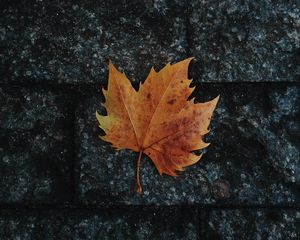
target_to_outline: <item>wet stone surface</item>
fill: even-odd
[[[240,204],[299,205],[300,194],[299,185],[300,180],[299,145],[299,87],[295,84],[241,84],[237,85],[219,84],[215,85],[203,84],[196,88],[195,95],[198,101],[206,101],[220,94],[221,98],[213,118],[211,126],[212,131],[204,138],[212,144],[207,148],[202,161],[188,168],[176,178],[164,175],[160,176],[151,161],[147,157],[143,157],[141,167],[141,176],[144,193],[141,197],[135,193],[135,175],[134,171],[137,157],[137,153],[127,150],[116,151],[107,144],[96,137],[100,134],[95,117],[95,111],[104,111],[100,107],[101,98],[96,96],[88,98],[80,103],[76,112],[76,126],[78,150],[79,174],[79,200],[85,204],[150,204],[159,205],[182,204]]]
[[[300,12],[297,1],[273,1],[265,0],[253,1],[249,0],[245,1],[190,1],[188,13],[191,50],[192,55],[196,57],[197,62],[194,63],[193,72],[193,76],[201,77],[201,81],[214,82],[264,81],[298,81],[300,77],[299,52],[300,40]]]
[[[40,203],[54,203],[68,201],[70,197],[70,168],[71,164],[70,160],[71,152],[72,134],[68,127],[69,123],[69,119],[72,115],[68,106],[71,103],[66,100],[63,94],[54,94],[53,92],[38,89],[30,90],[15,88],[0,88],[0,186],[0,204],[18,203],[23,204],[29,203],[33,204]]]
[[[89,211],[89,210],[84,211],[72,210],[67,211],[63,210],[59,211],[32,211],[30,212],[20,211],[16,214],[11,215],[11,211],[0,211],[0,236],[2,240],[11,239],[43,239],[48,240],[56,238],[61,239],[102,239],[106,240],[115,239],[135,239],[139,240],[148,239],[179,239],[195,240],[198,236],[198,227],[197,212],[188,208],[184,209],[143,209],[133,208],[131,209],[117,209],[113,210],[107,209]]]
[[[132,80],[143,80],[148,73],[150,67],[185,58],[187,45],[186,36],[186,28],[184,15],[185,11],[184,1],[129,1],[125,0],[119,1],[115,0],[105,1],[45,1],[9,1],[2,7],[0,21],[0,45],[2,49],[0,56],[1,65],[0,72],[2,76],[1,81],[11,83],[30,82],[38,82],[54,84],[60,83],[77,84],[97,84],[101,81],[106,81],[108,59],[124,70]]]
[[[213,210],[208,213],[204,239],[270,239],[293,239],[295,240],[300,238],[300,211],[294,210],[252,210],[244,209],[242,210]]]

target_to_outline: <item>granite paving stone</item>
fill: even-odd
[[[188,208],[182,209],[153,209],[134,208],[130,209],[113,209],[91,210],[46,210],[26,212],[21,210],[11,215],[12,211],[0,211],[0,236],[2,240],[11,239],[56,239],[70,239],[74,240],[85,239],[101,239],[105,240],[118,239],[136,239],[140,240],[147,239],[179,239],[195,240],[198,236],[198,223],[197,212]]]
[[[239,1],[234,0],[226,1],[190,1],[188,15],[190,29],[189,32],[190,53],[197,58],[193,68],[193,73],[196,77],[201,76],[201,80],[207,82],[250,82],[248,81],[263,82],[267,81],[274,82],[280,81],[295,82],[300,80],[300,60],[299,56],[300,36],[300,13],[298,1],[268,0],[263,0],[251,1],[253,0]]]
[[[198,84],[194,94],[198,101],[204,102],[220,94],[221,98],[212,120],[211,131],[204,139],[212,144],[207,148],[202,161],[186,169],[175,178],[164,175],[160,176],[151,161],[147,157],[143,157],[141,164],[141,180],[145,193],[141,196],[135,192],[135,182],[134,171],[137,157],[137,153],[127,150],[115,151],[109,144],[98,139],[98,135],[103,133],[99,130],[95,117],[95,110],[105,113],[100,106],[101,96],[91,96],[80,102],[76,112],[76,123],[78,158],[78,165],[79,199],[84,204],[134,204],[167,205],[178,204],[257,205],[299,205],[300,160],[299,149],[299,86],[295,84],[272,83],[274,84],[259,83],[261,84]]]
[[[164,239],[256,239],[300,239],[300,53],[300,9],[298,0],[209,0],[109,0],[105,1],[81,0],[0,0],[0,239],[75,239]],[[106,111],[101,104],[105,98],[99,88],[107,85],[109,60],[130,79],[135,90],[145,80],[152,66],[156,71],[169,62],[173,63],[188,57],[194,57],[189,70],[189,77],[193,79],[191,86],[196,86],[193,95],[198,103],[221,96],[211,122],[210,131],[204,138],[211,145],[196,154],[204,153],[201,161],[187,168],[176,177],[160,176],[150,158],[142,156],[140,173],[143,195],[137,194],[135,175],[138,153],[128,150],[114,150],[110,144],[98,138],[105,133],[99,129],[95,114],[96,110],[105,115]]]
[[[110,59],[134,80],[145,78],[151,66],[179,60],[186,57],[187,40],[186,42],[185,5],[184,1],[137,1],[120,0],[100,1],[22,1],[7,1],[2,4],[0,20],[0,44],[1,50],[0,55],[2,82],[11,83],[44,83],[57,84],[61,83],[76,84],[97,84],[101,81],[105,81],[106,77],[108,59]]]
[[[70,200],[70,195],[71,181],[70,177],[72,136],[72,128],[73,124],[70,125],[73,110],[69,108],[70,103],[63,93],[58,94],[54,93],[49,90],[33,89],[27,89],[14,87],[8,88],[3,86],[0,90],[0,199],[0,203],[5,204],[16,203],[21,204],[52,203],[61,203]]]
[[[255,240],[260,239],[269,239],[284,240],[288,239],[290,240],[294,239],[295,240],[300,238],[300,211],[291,209],[290,210],[268,209],[260,210],[262,209],[243,209],[241,210],[213,210],[209,212],[206,221],[206,227],[203,231],[204,239],[251,239]]]

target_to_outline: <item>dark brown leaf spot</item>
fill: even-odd
[[[182,121],[183,125],[185,125],[189,123],[189,119],[185,117],[185,119],[184,117]]]
[[[147,99],[150,99],[151,98],[151,94],[149,92],[147,95]]]
[[[167,102],[167,103],[171,105],[173,105],[176,101],[176,99],[172,99]]]

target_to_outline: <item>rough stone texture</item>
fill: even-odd
[[[297,1],[269,0],[222,1],[140,0],[111,0],[105,1],[63,0],[5,0],[0,3],[0,239],[287,239],[299,239],[300,177],[300,124],[299,105],[300,91],[299,78],[300,13]],[[187,169],[176,178],[160,175],[147,157],[142,158],[141,175],[144,194],[140,197],[135,191],[135,179],[134,174],[137,155],[129,150],[114,151],[109,144],[99,140],[98,135],[104,133],[99,130],[95,117],[95,110],[106,112],[100,106],[101,94],[96,95],[98,84],[105,85],[107,81],[107,63],[110,58],[119,70],[123,70],[137,88],[138,82],[145,79],[152,64],[158,69],[168,62],[175,62],[188,56],[196,57],[189,72],[197,86],[195,94],[197,101],[206,101],[220,94],[221,98],[211,124],[211,133],[206,136],[207,142],[211,142],[201,162]]]
[[[299,56],[300,36],[300,15],[299,4],[297,1],[265,0],[251,1],[253,0],[239,1],[200,1],[196,0],[190,2],[189,6],[188,17],[190,26],[189,35],[191,46],[190,54],[196,57],[197,62],[195,62],[192,75],[199,77],[202,81],[215,82],[260,81],[298,81],[300,78],[300,60]]]
[[[109,144],[98,139],[96,135],[100,134],[95,117],[95,111],[104,111],[100,107],[101,97],[91,97],[81,102],[76,112],[76,126],[78,150],[79,172],[79,198],[85,204],[155,204],[159,205],[200,203],[201,204],[239,204],[300,205],[300,184],[299,126],[299,86],[295,84],[240,84],[236,85],[226,84],[203,84],[196,89],[195,95],[199,101],[206,101],[220,94],[221,98],[212,121],[212,131],[205,137],[211,144],[203,158],[202,162],[188,168],[176,178],[165,176],[160,176],[151,161],[147,157],[142,158],[141,175],[144,195],[140,196],[135,193],[135,182],[134,171],[137,154],[128,150],[115,151]]]
[[[0,61],[1,65],[0,72],[2,76],[1,81],[8,82],[29,82],[87,84],[98,84],[100,79],[106,81],[107,64],[109,57],[121,69],[125,70],[129,77],[133,80],[145,78],[152,65],[162,64],[184,58],[186,54],[186,27],[183,13],[185,9],[184,1],[129,1],[125,0],[95,1],[7,1],[6,4],[2,3],[0,22],[0,33],[1,45]]]
[[[11,211],[0,211],[0,236],[2,240],[11,239],[69,239],[75,240],[84,239],[135,239],[139,240],[156,239],[162,239],[166,240],[171,239],[182,239],[192,240],[197,239],[198,233],[198,227],[197,212],[190,209],[141,209],[134,208],[126,210],[124,209],[106,210],[107,209],[88,211],[71,210],[67,211],[63,210],[59,211],[32,211],[29,213],[24,211],[20,211],[16,214],[11,214]]]
[[[70,198],[70,168],[71,164],[70,160],[71,154],[72,134],[68,129],[71,113],[68,107],[70,104],[65,98],[63,94],[55,94],[52,92],[39,89],[0,88],[0,193],[0,203],[18,203],[22,204],[27,203],[61,203]]]
[[[249,239],[258,240],[262,239],[283,240],[289,239],[290,240],[295,239],[295,240],[300,238],[300,211],[294,210],[280,210],[276,209],[270,210],[252,210],[245,209],[243,210],[212,210],[207,217],[206,222],[205,237],[202,239]]]

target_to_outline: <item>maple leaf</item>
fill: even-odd
[[[202,103],[194,103],[194,99],[188,100],[194,89],[189,87],[191,81],[188,77],[188,67],[192,57],[172,65],[168,64],[158,72],[152,68],[144,83],[140,83],[138,92],[134,89],[125,74],[120,72],[109,61],[109,77],[107,90],[103,89],[103,93],[106,101],[103,104],[107,112],[107,116],[103,116],[96,112],[96,117],[99,123],[99,127],[107,134],[99,137],[103,140],[111,143],[114,148],[121,149],[130,149],[139,153],[136,172],[137,186],[137,192],[142,193],[142,188],[140,182],[139,175],[140,163],[143,152],[152,160],[160,175],[165,174],[172,176],[176,176],[176,171],[181,171],[186,167],[191,165],[199,161],[202,155],[195,155],[192,151],[206,148],[209,144],[202,140],[204,135],[209,132],[208,127],[211,117],[220,96],[208,102]]]

